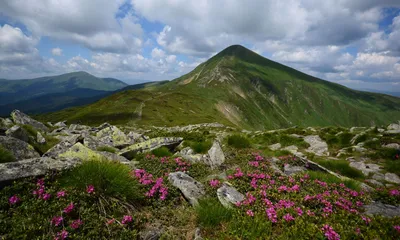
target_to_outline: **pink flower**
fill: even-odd
[[[37,186],[41,186],[40,187],[44,186],[44,179],[42,178],[43,179],[38,179],[37,182]]]
[[[122,224],[126,224],[132,222],[133,220],[132,216],[128,215],[124,215],[126,216],[123,216],[123,218],[121,222]]]
[[[70,226],[72,229],[77,229],[84,223],[79,219],[75,220],[70,224]]]
[[[400,232],[400,225],[397,225],[392,227],[395,229],[399,234]]]
[[[63,211],[63,212],[68,214],[68,213],[72,212],[74,208],[74,204],[71,202]]]
[[[371,219],[367,217],[363,216],[361,216],[363,221],[366,221],[364,222],[368,225],[371,221]]]
[[[87,190],[86,188],[87,193],[91,194],[94,193],[95,189],[93,185],[91,185],[87,186]]]
[[[66,191],[61,191],[57,192],[57,198],[61,198],[66,196]]]
[[[210,186],[213,187],[218,187],[219,183],[220,184],[219,180],[215,179],[213,179],[209,181]]]
[[[51,221],[51,224],[55,226],[59,226],[62,222],[63,221],[63,217],[61,216],[54,216]]]
[[[63,240],[67,238],[68,236],[68,232],[65,230],[60,231],[62,232],[57,233],[57,237],[54,239],[59,240]]]
[[[325,225],[320,229],[324,232],[325,238],[326,236],[328,240],[340,240],[340,235],[335,232],[332,227],[326,224],[327,225]]]
[[[268,217],[271,222],[276,223],[277,221],[277,214],[274,208],[272,207],[266,209],[266,213]]]
[[[246,214],[249,216],[253,217],[254,215],[253,211],[251,210],[247,210]]]
[[[108,220],[106,223],[106,225],[110,225],[114,223],[115,221],[114,217],[113,219]]]
[[[291,191],[295,192],[299,192],[300,190],[299,184],[298,186],[297,184],[295,185],[291,188]]]
[[[295,220],[295,219],[289,212],[288,214],[284,215],[283,219],[288,222]]]
[[[299,207],[298,207],[295,209],[298,215],[301,216],[303,215],[303,210]]]
[[[20,200],[20,199],[17,195],[13,195],[13,196],[9,198],[9,202],[12,206],[13,205],[19,202]]]
[[[400,195],[400,191],[396,189],[392,189],[394,190],[390,190],[389,193],[391,196],[396,196]]]
[[[355,232],[358,236],[361,232],[360,228],[357,228],[355,231]]]
[[[315,216],[315,213],[309,210],[306,211],[306,212],[308,216]]]
[[[244,175],[240,168],[237,168],[236,170],[236,174],[235,172],[234,177],[239,178],[243,176]]]
[[[51,198],[51,194],[48,193],[44,193],[46,194],[43,194],[42,199],[46,201],[50,199]]]

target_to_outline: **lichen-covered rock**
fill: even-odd
[[[203,160],[208,157],[207,155],[199,154],[195,154],[193,150],[189,147],[185,147],[187,148],[184,148],[175,155],[179,155],[184,159],[190,161],[191,163],[204,162]]]
[[[364,207],[366,211],[366,214],[371,215],[382,215],[382,216],[391,218],[392,217],[400,216],[400,206],[395,206],[387,204],[384,204],[380,202],[374,202],[372,203],[364,206]]]
[[[328,156],[329,154],[328,150],[328,146],[326,142],[321,139],[318,135],[311,135],[304,137],[304,141],[308,143],[311,146],[305,151],[313,153],[318,156]]]
[[[284,148],[281,149],[287,151],[288,151],[293,154],[299,153],[298,152],[298,147],[294,145],[289,145],[291,146],[288,146]]]
[[[294,166],[287,164],[284,167],[284,174],[288,175],[292,175],[297,173],[302,172],[306,170],[304,167],[300,166]]]
[[[37,132],[37,134],[36,139],[37,143],[41,144],[45,144],[46,142],[46,140],[40,132]]]
[[[281,144],[280,143],[276,143],[276,144],[269,145],[269,149],[273,150],[274,151],[279,150],[281,148]]]
[[[101,155],[105,158],[111,161],[117,161],[123,163],[131,163],[131,161],[130,161],[124,157],[114,153],[102,151],[98,151],[100,152],[96,152]]]
[[[59,154],[58,157],[71,158],[78,158],[82,160],[100,159],[104,158],[104,156],[86,147],[79,142],[78,142],[64,152]]]
[[[382,145],[382,147],[387,148],[397,149],[400,150],[400,144],[396,143],[389,143],[391,144]]]
[[[96,137],[89,135],[84,138],[83,143],[85,146],[93,150],[97,150],[99,147],[103,147],[105,146],[114,148],[110,143],[106,143],[102,141]],[[116,152],[118,149],[115,148]]]
[[[0,127],[2,126],[7,127],[11,127],[14,123],[8,118],[0,118]]]
[[[72,136],[67,136],[59,143],[48,150],[43,156],[46,157],[56,158],[59,155],[65,152],[76,143],[82,139],[81,135],[70,135]]]
[[[11,116],[13,120],[16,124],[29,125],[30,125],[37,129],[47,132],[49,131],[48,127],[47,127],[42,123],[33,119],[27,115],[22,112],[18,110],[14,110],[11,114]]]
[[[134,144],[121,150],[120,149],[119,155],[121,155],[129,159],[130,159],[134,156],[133,155],[137,153],[141,153],[151,151],[157,148],[164,146],[170,147],[170,148],[178,146],[182,141],[183,139],[179,137],[157,137],[159,138],[154,138],[140,143]]]
[[[59,171],[71,168],[82,162],[81,160],[72,158],[68,159],[59,158],[55,159],[44,157],[38,158],[27,159],[20,161],[16,162],[6,163],[0,164],[0,182],[9,181],[27,177],[31,177],[40,176],[53,171]]]
[[[217,196],[222,205],[226,207],[227,208],[229,208],[238,203],[243,201],[245,198],[243,194],[236,190],[237,189],[231,186],[226,183],[224,183],[217,191]]]
[[[218,141],[214,141],[212,146],[209,150],[208,153],[209,158],[204,158],[205,163],[211,167],[213,169],[217,168],[219,166],[225,162],[225,156],[219,142]]]
[[[174,173],[170,173],[168,178],[171,184],[180,190],[185,198],[189,201],[189,203],[193,205],[197,205],[198,204],[198,200],[205,195],[205,193],[204,186],[199,182],[194,179],[188,175],[182,172],[172,172]]]
[[[17,125],[15,125],[6,131],[6,136],[13,137],[25,142],[29,142],[29,135],[27,131],[21,127]]]
[[[35,151],[33,147],[27,143],[18,139],[12,137],[4,136],[0,136],[0,145],[3,145],[2,146],[13,154],[16,160],[20,160],[32,158],[40,157],[39,153]]]
[[[58,122],[52,126],[56,127],[66,127],[67,125],[66,126],[66,121],[61,121],[63,122]]]
[[[127,137],[131,139],[132,143],[136,143],[141,142],[147,140],[143,134],[138,133],[131,131],[127,134]]]
[[[131,139],[123,132],[118,128],[114,126],[110,126],[99,131],[96,135],[99,140],[103,142],[118,148],[128,146],[133,143]]]
[[[385,180],[392,183],[400,184],[400,180],[399,176],[395,175],[397,174],[391,173],[386,173],[385,176]]]

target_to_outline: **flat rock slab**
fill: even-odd
[[[37,129],[47,132],[49,131],[48,127],[47,127],[42,123],[33,119],[27,115],[22,112],[18,110],[14,110],[11,114],[11,116],[14,122],[18,124],[26,125],[30,125]]]
[[[217,196],[222,205],[228,208],[229,208],[238,203],[243,201],[245,198],[243,194],[236,190],[237,189],[225,183],[217,190]]]
[[[381,171],[381,167],[380,166],[376,164],[372,164],[368,163],[367,164],[363,162],[350,162],[349,166],[357,169],[361,171],[366,176],[367,176],[371,173],[378,173]]]
[[[287,175],[291,175],[301,172],[306,171],[306,169],[304,167],[300,166],[294,166],[287,164],[284,167],[284,174]]]
[[[366,214],[371,215],[380,215],[391,218],[391,217],[395,217],[400,216],[400,206],[388,205],[390,204],[384,204],[380,202],[374,202],[372,203],[364,206],[366,211]]]
[[[36,158],[28,159],[16,162],[6,163],[0,164],[0,182],[14,180],[27,177],[31,177],[40,176],[52,171],[60,171],[68,169],[73,167],[82,162],[80,161],[82,160],[73,158],[68,159],[58,158],[60,159],[55,159],[44,157],[40,158]]]
[[[318,156],[328,156],[329,154],[328,150],[328,146],[326,142],[321,139],[318,135],[311,135],[304,137],[304,141],[311,145],[310,146],[306,151],[309,152],[316,154]]]
[[[205,193],[204,186],[199,182],[194,179],[185,173],[181,172],[172,172],[174,173],[170,173],[168,178],[171,184],[179,189],[187,200],[188,200],[191,205],[196,205],[198,204],[198,200],[205,195]]]
[[[16,125],[12,127],[5,132],[6,136],[13,137],[25,142],[29,142],[29,135],[27,131],[21,127],[17,125]]]
[[[33,147],[27,143],[18,139],[12,137],[4,136],[0,136],[0,145],[2,146],[13,154],[16,160],[20,160],[32,158],[40,157],[39,153],[35,151]]]
[[[179,145],[182,142],[183,138],[177,137],[157,137],[159,138],[154,138],[140,143],[134,144],[121,150],[120,149],[119,155],[123,156],[129,159],[133,158],[134,154],[139,153],[148,152],[163,146],[170,147],[175,147]]]
[[[55,158],[59,155],[65,152],[70,148],[82,138],[81,135],[74,135],[66,137],[62,141],[51,148],[42,156],[47,157]]]
[[[99,159],[103,158],[103,155],[100,154],[88,148],[81,144],[81,143],[78,142],[74,144],[74,145],[64,152],[59,154],[57,157],[74,158],[78,158],[82,160]]]

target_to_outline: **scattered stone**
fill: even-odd
[[[56,127],[66,127],[67,125],[66,126],[66,121],[62,121],[64,122],[58,122],[52,126]]]
[[[395,134],[400,133],[400,124],[393,123],[391,124],[387,127],[387,131],[385,131],[385,133],[390,134]]]
[[[0,136],[0,145],[1,145],[6,149],[12,153],[17,161],[20,160],[40,157],[39,153],[35,151],[33,147],[27,143],[16,138],[5,136]]]
[[[97,150],[100,147],[109,147],[113,148],[117,151],[118,149],[113,147],[110,143],[106,143],[102,141],[101,140],[94,136],[89,135],[84,138],[83,143],[85,146],[93,150]]]
[[[29,125],[30,125],[37,129],[47,132],[49,131],[48,127],[47,127],[42,123],[35,120],[30,117],[22,112],[18,110],[14,110],[11,114],[11,116],[13,120],[16,124]]]
[[[288,151],[293,154],[299,153],[297,152],[298,148],[298,147],[294,145],[289,145],[291,146],[288,146],[284,148],[281,149],[284,150]]]
[[[34,177],[43,175],[49,172],[65,170],[73,167],[82,162],[80,159],[73,159],[75,158],[65,159],[61,158],[55,159],[44,157],[38,158],[33,158],[20,161],[16,162],[6,163],[0,164],[0,182],[9,181],[27,177]]]
[[[51,127],[55,127],[54,126],[51,122],[47,122],[47,125]]]
[[[121,155],[129,159],[133,158],[134,154],[139,153],[141,153],[151,151],[160,147],[165,146],[171,148],[173,148],[177,146],[181,143],[183,139],[179,137],[157,137],[159,138],[154,138],[140,143],[134,144],[121,150],[120,149],[119,155]]]
[[[274,151],[279,150],[281,148],[281,144],[279,143],[275,143],[277,144],[273,144],[269,146],[270,149]]]
[[[21,127],[17,125],[15,125],[9,129],[5,132],[6,136],[13,137],[25,142],[29,142],[29,135],[27,131]]]
[[[400,148],[400,144],[396,143],[389,143],[391,144],[383,145],[382,146],[382,147],[387,148],[391,148],[399,150]]]
[[[352,161],[354,162],[350,162],[349,166],[357,169],[361,171],[362,171],[363,174],[367,176],[371,173],[377,173],[381,171],[381,166],[380,166],[376,164],[369,163],[367,164],[363,162],[358,162]]]
[[[306,169],[304,167],[300,166],[294,166],[287,164],[284,167],[284,174],[287,175],[291,175],[301,172],[306,171]]]
[[[9,127],[13,125],[14,125],[13,121],[8,118],[0,118],[0,126]]]
[[[381,181],[385,179],[385,175],[381,173],[375,173],[372,177],[373,179]]]
[[[385,176],[385,180],[392,183],[400,184],[400,180],[399,176],[395,175],[397,174],[391,173],[386,173]]]
[[[206,164],[210,166],[213,170],[214,169],[222,164],[225,160],[225,156],[223,152],[219,142],[215,140],[212,146],[208,152],[209,158],[205,158]]]
[[[382,183],[374,179],[369,179],[368,182],[374,185],[379,186],[384,186]]]
[[[130,161],[124,157],[114,153],[103,151],[98,151],[100,152],[96,152],[101,155],[107,159],[113,161],[117,161],[123,163],[131,163],[131,161]]]
[[[231,208],[233,204],[234,205],[238,203],[243,201],[245,199],[244,195],[236,190],[237,189],[231,186],[226,183],[224,183],[217,191],[217,196],[222,205],[226,207],[227,208]]]
[[[65,137],[64,140],[59,143],[48,150],[43,156],[46,157],[56,158],[59,155],[65,152],[76,143],[82,139],[81,135],[70,135],[72,136]]]
[[[96,135],[99,140],[103,142],[118,148],[123,148],[128,146],[134,142],[123,132],[118,128],[114,126],[110,126],[99,131]]]
[[[201,128],[221,128],[226,127],[222,124],[218,123],[203,123],[201,124],[196,124],[184,126],[166,127],[154,127],[154,128],[167,131],[170,132],[178,132],[187,131],[189,132],[196,129]]]
[[[271,162],[271,168],[274,172],[275,174],[279,175],[283,175],[283,173],[281,169],[273,162]]]
[[[161,227],[150,227],[140,232],[139,236],[141,240],[156,240],[160,239],[161,236],[163,232],[163,230],[159,228]]]
[[[144,135],[142,134],[137,133],[132,131],[130,131],[127,135],[128,138],[130,138],[132,143],[134,143],[141,142],[146,140]]]
[[[400,206],[395,206],[387,204],[384,204],[380,202],[374,202],[368,205],[365,205],[366,214],[371,215],[382,215],[382,216],[390,218],[400,216]]]
[[[58,157],[71,158],[78,158],[82,160],[99,159],[101,159],[105,157],[99,153],[92,150],[86,147],[79,142],[78,142],[74,144],[74,145],[64,152],[58,154]]]
[[[182,172],[172,172],[174,173],[170,173],[168,178],[171,184],[179,189],[187,200],[188,200],[190,204],[194,205],[198,205],[198,200],[205,195],[205,193],[204,186],[188,175]]]
[[[189,147],[185,147],[187,148],[184,148],[175,155],[179,155],[184,159],[190,161],[191,163],[204,162],[204,159],[208,157],[210,157],[209,156],[201,154],[195,154],[193,150]]]
[[[311,135],[304,137],[304,141],[308,143],[311,146],[305,151],[313,153],[318,156],[329,156],[328,147],[327,143],[321,139],[318,135]]]
[[[194,236],[194,240],[203,240],[203,238],[201,236],[201,232],[200,228],[196,228]]]
[[[37,134],[36,139],[37,143],[41,144],[45,144],[46,142],[46,140],[40,132],[37,132]]]

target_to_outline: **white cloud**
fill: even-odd
[[[54,48],[51,50],[52,54],[52,55],[57,56],[62,56],[62,51],[64,51],[60,48]]]
[[[165,55],[165,51],[162,51],[164,50],[158,48],[154,48],[151,53],[152,58],[159,59],[164,57]]]

